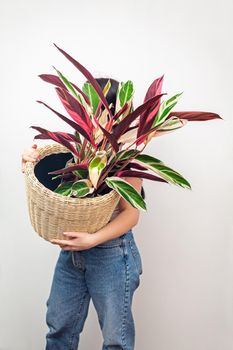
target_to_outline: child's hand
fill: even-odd
[[[31,148],[25,149],[22,154],[21,165],[22,169],[22,173],[24,173],[25,169],[25,163],[28,161],[34,162],[39,159],[39,154],[37,150],[36,151],[37,145],[35,144],[33,144]]]

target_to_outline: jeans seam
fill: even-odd
[[[122,327],[121,330],[122,340],[123,350],[126,348],[125,329],[125,324],[127,315],[127,311],[129,296],[129,272],[128,253],[126,244],[126,240],[124,237],[122,240],[122,244],[123,252],[125,263],[125,271],[126,277],[124,294],[123,313]]]
[[[87,291],[84,295],[84,296],[81,302],[80,301],[80,306],[79,310],[77,314],[78,316],[75,320],[73,324],[73,331],[70,338],[69,346],[70,350],[76,350],[76,348],[74,348],[74,338],[76,334],[75,330],[77,326],[78,322],[80,319],[81,312],[83,308],[84,304],[84,302],[87,296],[88,296],[88,292]]]
[[[141,275],[142,273],[142,269],[140,253],[135,249],[133,245],[134,243],[133,239],[131,239],[129,240],[129,244],[133,257],[134,263],[136,267],[138,274]],[[140,259],[140,263],[139,261]]]

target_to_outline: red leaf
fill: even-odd
[[[53,132],[56,134],[60,135],[66,139],[70,141],[73,141],[80,144],[81,143],[80,140],[77,139],[73,134],[62,132]]]
[[[134,177],[143,178],[155,181],[164,182],[168,183],[167,181],[157,176],[147,173],[140,171],[123,170],[116,173],[116,176],[123,177]]]
[[[50,172],[47,173],[50,174],[59,174],[63,173],[63,174],[71,172],[75,170],[84,169],[82,170],[87,170],[88,166],[89,165],[85,164],[81,163],[83,164],[77,164],[73,166],[71,166],[57,170]]]
[[[127,129],[132,122],[140,115],[145,111],[148,111],[149,108],[156,105],[158,100],[163,94],[161,94],[153,97],[138,107],[124,118],[115,128],[113,132],[113,133],[117,140]]]
[[[92,145],[96,148],[97,146],[94,141],[92,137],[80,126],[76,123],[68,118],[64,116],[43,102],[41,101],[37,101],[37,102],[42,104],[52,111],[60,118],[68,124],[82,135],[89,141],[90,141]]]
[[[46,82],[47,82],[54,85],[58,86],[62,88],[67,89],[63,82],[58,78],[60,77],[50,74],[41,74],[37,76],[39,77]]]
[[[98,123],[99,127],[100,127],[104,134],[111,144],[115,151],[116,152],[118,152],[119,148],[119,146],[117,142],[116,137],[112,134],[114,133],[109,133],[106,129],[101,126],[102,125]]]
[[[113,118],[115,120],[116,120],[126,111],[128,107],[128,103],[125,103],[123,107],[117,112]]]
[[[108,139],[112,146],[116,153],[117,151],[118,153],[119,147],[119,146],[117,142],[116,137],[112,134],[114,133],[110,133],[103,127],[102,126],[99,122],[97,118],[94,115],[94,119],[99,128],[100,128],[107,139]],[[104,140],[100,141],[103,142],[103,141]]]
[[[150,130],[153,123],[155,117],[159,109],[160,105],[160,101],[161,97],[159,97],[153,108],[150,108],[148,113],[146,112],[143,113],[140,117],[139,122],[139,126],[137,132],[137,137],[139,137],[144,134],[145,134]],[[160,94],[159,96],[161,96]]]
[[[144,99],[144,103],[145,102],[152,97],[156,95],[161,94],[162,90],[162,87],[164,76],[163,74],[161,77],[154,80],[148,89],[146,95]]]
[[[149,169],[145,167],[144,167],[141,165],[137,163],[131,162],[127,164],[127,167],[134,168],[140,170],[146,171]]]
[[[161,94],[162,90],[163,81],[164,77],[164,75],[162,75],[162,76],[154,80],[148,89],[144,99],[144,103],[145,102],[152,97],[153,97],[157,95]],[[145,112],[141,115],[142,119],[145,117]],[[150,110],[149,108],[149,112],[152,112],[153,108],[153,105]],[[159,103],[160,105],[160,101],[159,99]]]
[[[92,75],[86,68],[73,58],[67,53],[62,49],[60,48],[54,43],[55,47],[74,65],[88,80],[96,91],[104,105],[108,111],[110,116],[112,117],[112,114],[109,108],[109,107],[108,103],[100,86],[96,80]]]
[[[94,126],[91,120],[84,107],[80,104],[78,100],[71,95],[68,91],[57,87],[58,88],[55,88],[58,95],[63,105],[68,113],[76,123],[77,123],[90,135],[94,128]]]
[[[218,114],[210,112],[194,111],[183,111],[181,112],[171,112],[166,119],[168,119],[173,116],[175,116],[181,119],[186,119],[190,121],[203,121],[215,119],[223,119]]]
[[[64,83],[62,82],[58,76],[50,74],[40,74],[42,75],[38,75],[41,79],[58,87],[62,88],[66,90],[68,90]],[[71,83],[75,88],[83,97],[87,103],[88,104],[90,105],[90,102],[88,96],[77,86],[73,83]]]
[[[153,132],[158,128],[156,127],[153,128],[146,132],[148,133],[144,134],[137,138],[135,142],[137,146],[144,142],[144,141],[147,137],[147,136]]]
[[[35,126],[29,126],[34,129],[35,129],[41,133],[47,135],[48,137],[56,142],[61,144],[67,148],[74,154],[78,157],[80,157],[79,153],[77,151],[74,146],[71,145],[70,142],[61,135],[57,135],[59,134],[57,132],[56,134],[43,128]]]
[[[79,141],[73,134],[62,132],[54,132],[53,131],[54,135],[59,135],[63,136],[66,140],[71,141],[78,143],[80,143],[80,139]],[[35,136],[34,139],[48,139],[49,137],[44,134],[39,134]]]

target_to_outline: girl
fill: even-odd
[[[81,333],[88,313],[89,304],[91,299],[96,310],[103,337],[103,345],[102,350],[133,350],[135,343],[135,327],[132,312],[132,300],[134,292],[138,288],[142,271],[142,263],[140,254],[133,235],[132,229],[139,221],[139,210],[131,206],[128,202],[121,198],[108,224],[96,232],[91,234],[87,232],[70,232],[64,233],[69,240],[52,240],[52,243],[60,246],[61,250],[55,268],[49,297],[46,303],[47,308],[46,321],[49,330],[46,336],[46,350],[77,350]],[[31,148],[24,150],[22,157],[22,172],[24,172],[25,161],[35,162],[38,158],[37,145],[33,144]],[[112,103],[115,107],[117,89],[119,82],[111,78],[111,88],[106,96],[109,104]],[[135,187],[144,199],[145,195],[142,185],[142,179],[134,177],[125,178],[125,180]],[[107,82],[107,78],[98,78],[97,80],[102,89]],[[114,106],[112,112],[114,113]]]

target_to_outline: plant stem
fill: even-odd
[[[80,160],[82,160],[82,156],[87,144],[87,139],[85,138],[82,145],[80,153]]]
[[[116,165],[117,159],[116,159],[107,171],[101,176],[100,177],[98,183],[98,187],[102,184],[105,178],[113,167]],[[136,153],[136,155],[125,160],[125,161],[120,168],[119,170],[118,168],[118,172],[122,170],[127,164],[145,149],[146,145],[146,143],[143,148],[140,151],[139,149],[139,153]],[[128,148],[123,151],[123,155],[125,154]]]

